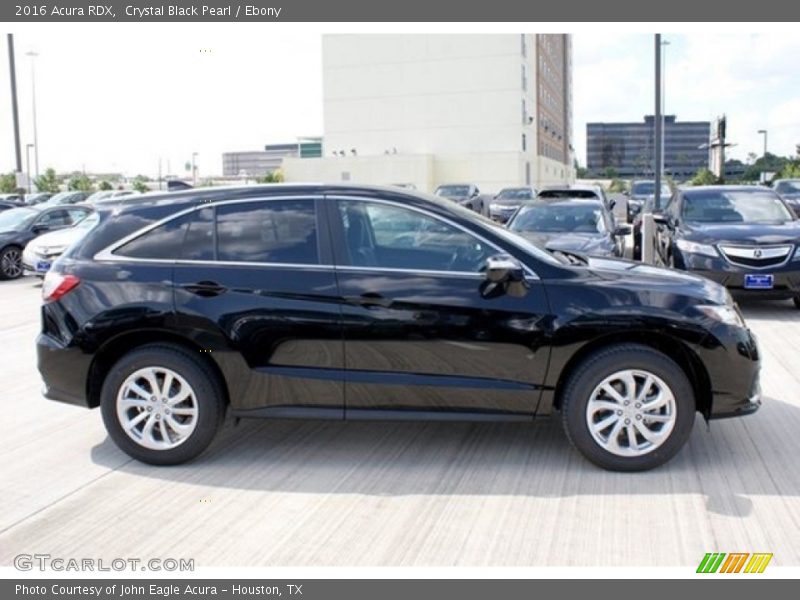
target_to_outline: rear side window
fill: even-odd
[[[187,260],[199,260],[208,261],[214,259],[214,208],[207,207],[192,213],[192,217],[187,226],[180,258]]]
[[[232,204],[217,207],[217,259],[221,261],[308,264],[319,264],[316,217],[313,199],[303,200],[290,200]]]
[[[114,253],[125,257],[149,259],[177,259],[181,254],[182,246],[186,231],[194,214],[190,213],[171,220],[149,231],[118,248]]]

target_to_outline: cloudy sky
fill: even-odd
[[[65,26],[58,28],[29,28],[16,34],[20,113],[23,145],[32,141],[30,50],[37,50],[36,69],[40,167],[53,166],[60,171],[78,169],[156,174],[160,156],[164,173],[185,175],[184,165],[195,151],[201,175],[221,173],[221,152],[229,150],[257,150],[264,144],[323,133],[321,98],[321,36],[317,33],[265,33],[264,29],[236,26],[209,37],[208,29],[197,27],[159,24],[135,27]],[[762,152],[762,138],[756,130],[769,129],[769,150],[779,154],[793,154],[800,137],[800,78],[797,73],[800,39],[789,35],[712,34],[667,34],[666,67],[666,112],[685,120],[710,120],[725,112],[728,116],[728,138],[738,144],[729,154],[744,160],[749,152]],[[585,162],[585,124],[590,121],[639,120],[653,109],[653,36],[605,31],[603,35],[581,34],[574,35],[575,135],[579,162]],[[5,38],[0,49],[0,172],[12,171],[14,164]]]

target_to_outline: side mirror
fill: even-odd
[[[630,235],[632,231],[632,227],[626,224],[615,227],[617,228],[614,231],[614,236],[625,236]]]
[[[51,227],[48,225],[41,224],[43,225],[36,225],[32,227],[32,231],[36,234],[41,234],[47,232],[51,230]]]
[[[485,280],[480,288],[483,296],[489,298],[498,296],[504,293],[517,297],[524,296],[527,291],[528,284],[525,278],[523,265],[516,259],[509,255],[495,255],[487,259],[484,272]]]
[[[613,210],[617,203],[615,199],[610,199],[609,202],[609,209],[612,210]]]

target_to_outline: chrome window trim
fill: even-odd
[[[508,251],[499,247],[479,234],[447,218],[426,209],[387,199],[335,194],[326,194],[325,197],[335,200],[357,201],[383,204],[402,208],[420,213],[447,224],[479,240],[501,254],[508,254]],[[363,270],[376,271],[420,273],[426,272],[422,270],[388,268],[382,267],[357,267],[349,266],[337,266],[337,269]],[[481,272],[453,271],[440,271],[428,271],[428,273],[472,275],[482,276]],[[538,276],[528,265],[521,263],[526,273],[531,279],[538,280]]]
[[[127,262],[169,265],[187,265],[286,268],[313,270],[327,270],[331,269],[352,272],[376,272],[399,273],[436,276],[483,278],[482,272],[410,269],[398,268],[321,264],[317,263],[282,263],[235,261],[141,258],[127,256],[114,253],[118,248],[156,228],[190,213],[209,207],[259,202],[290,200],[304,200],[314,201],[324,198],[370,202],[390,205],[418,212],[456,228],[488,245],[499,253],[507,254],[508,252],[476,233],[447,218],[425,209],[385,199],[343,195],[326,195],[317,193],[245,198],[207,202],[203,202],[165,217],[126,236],[95,253],[92,260],[107,262]],[[522,263],[525,272],[532,280],[539,280],[538,275],[527,265]]]
[[[93,256],[93,260],[100,261],[120,262],[141,261],[161,263],[167,262],[172,263],[182,262],[178,259],[146,259],[114,254],[116,250],[133,240],[144,235],[154,229],[173,220],[204,208],[258,202],[288,200],[308,200],[313,202],[324,197],[322,194],[293,194],[289,195],[245,198],[207,202],[202,201],[198,204],[173,214],[133,232],[99,251]],[[287,263],[244,263],[248,264],[289,264]],[[211,263],[218,264],[223,261],[207,261]]]

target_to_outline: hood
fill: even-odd
[[[800,242],[800,221],[791,221],[784,223],[718,223],[712,224],[690,223],[682,223],[680,230],[681,236],[685,239],[711,245],[722,243],[757,245],[768,245]]]
[[[551,250],[561,250],[579,254],[594,255],[612,255],[614,246],[606,235],[597,233],[532,232],[517,232],[538,246]]]
[[[500,198],[494,198],[490,201],[492,205],[496,205],[514,207],[520,206],[525,200],[520,199]]]
[[[69,245],[79,239],[85,234],[85,230],[78,228],[72,227],[43,234],[34,239],[30,244],[36,247],[60,246]]]
[[[652,292],[662,291],[666,292],[679,293],[684,296],[689,296],[701,301],[717,304],[728,304],[732,302],[730,295],[725,287],[709,279],[683,271],[655,266],[624,259],[600,257],[588,257],[588,269],[597,276],[609,280],[613,285],[623,286],[630,289],[646,290]]]
[[[795,203],[800,202],[800,192],[794,192],[788,193],[781,194],[782,199],[789,202]]]

